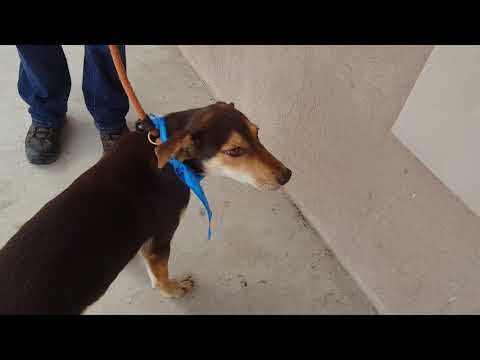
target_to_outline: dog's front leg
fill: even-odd
[[[168,264],[170,249],[170,245],[158,245],[158,239],[152,238],[143,245],[141,250],[153,288],[158,288],[161,294],[166,297],[173,298],[178,298],[183,296],[192,289],[194,283],[190,276],[189,276],[183,280],[179,281],[169,279]]]

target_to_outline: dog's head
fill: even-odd
[[[247,183],[260,190],[275,190],[286,184],[290,179],[292,172],[271,154],[261,143],[259,139],[259,128],[231,104],[218,102],[206,107],[173,114],[170,115],[169,123],[181,123],[182,130],[187,130],[191,135],[193,143],[186,151],[181,152],[179,160],[184,160],[195,170],[204,175],[219,175],[226,176],[241,182]]]

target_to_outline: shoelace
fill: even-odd
[[[32,137],[34,137],[38,138],[42,140],[45,140],[49,142],[53,142],[53,138],[55,137],[55,130],[51,128],[49,128],[35,127],[33,130]]]

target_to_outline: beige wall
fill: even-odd
[[[479,164],[480,144],[479,138],[480,130],[479,116],[480,112],[480,46],[456,45],[458,46],[436,46],[417,81],[392,130],[398,139],[447,186],[461,198],[476,214],[480,216],[480,170]]]
[[[400,144],[391,133],[391,128],[432,49],[432,46],[181,46],[182,51],[219,100],[231,101],[261,128],[261,140],[293,170],[294,174],[287,188],[288,193],[324,238],[343,264],[359,282],[379,311],[389,313],[456,312],[474,308],[480,309],[480,304],[464,301],[461,291],[480,296],[476,281],[471,275],[480,271],[476,263],[462,261],[461,256],[468,256],[472,246],[480,229],[478,222],[471,212]]]

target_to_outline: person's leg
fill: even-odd
[[[18,90],[21,97],[29,106],[29,113],[31,114],[33,123],[38,126],[49,128],[61,126],[65,117],[67,110],[67,103],[71,87],[71,81],[67,63],[64,53],[61,46],[25,45],[17,45],[17,49],[20,57],[20,67],[18,85]]]
[[[60,129],[64,123],[71,86],[71,81],[66,59],[61,46],[33,45],[17,45],[20,61],[18,88],[19,93],[22,98],[29,106],[28,110],[32,118],[32,124],[28,132],[25,142],[27,158],[33,163],[44,164],[55,161],[58,156],[60,149],[59,143]]]
[[[126,127],[126,115],[129,109],[129,103],[128,98],[123,89],[117,74],[107,45],[85,45],[85,51],[83,81],[83,92],[86,105],[95,122],[96,127],[100,130],[102,137],[102,142],[105,148],[107,139],[104,137],[119,136]],[[123,62],[126,67],[125,45],[119,45],[119,47]]]

